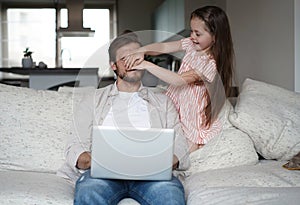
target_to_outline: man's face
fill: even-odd
[[[118,77],[125,81],[130,82],[135,82],[140,81],[144,73],[144,71],[140,70],[132,70],[128,71],[126,70],[124,58],[127,54],[130,51],[134,50],[140,47],[140,45],[136,43],[131,43],[119,48],[116,52],[116,64],[115,62],[112,66],[112,69],[116,71]]]

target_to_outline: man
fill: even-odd
[[[141,85],[141,79],[143,75],[143,71],[126,71],[123,58],[128,52],[141,46],[135,34],[126,34],[115,39],[111,44],[109,50],[110,64],[117,76],[115,84],[96,90],[91,97],[86,97],[79,105],[75,112],[73,137],[67,145],[66,152],[67,169],[63,170],[68,177],[75,180],[79,177],[76,183],[75,192],[74,204],[86,204],[90,205],[95,204],[116,204],[124,198],[133,198],[141,204],[151,204],[155,205],[164,204],[176,204],[180,205],[185,204],[184,192],[183,187],[179,180],[174,175],[170,181],[145,181],[123,180],[116,180],[92,178],[89,170],[91,163],[90,146],[91,148],[91,129],[93,125],[106,125],[120,127],[135,127],[172,128],[176,131],[173,162],[173,168],[180,170],[187,169],[189,165],[188,154],[188,148],[179,123],[178,115],[172,102],[163,94],[156,94]]]

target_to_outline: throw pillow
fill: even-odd
[[[61,165],[64,161],[64,150],[67,138],[70,131],[72,116],[72,94],[64,93],[60,93],[53,91],[35,90],[27,88],[17,87],[0,84],[0,135],[0,170],[19,170],[34,171],[55,172]]]
[[[211,139],[206,145],[190,154],[191,166],[189,170],[186,173],[190,175],[203,171],[237,166],[242,165],[252,165],[258,163],[258,156],[254,148],[253,143],[247,134],[239,130],[232,126],[228,119],[229,114],[233,111],[233,107],[229,101],[226,101],[219,115],[219,119],[223,125],[223,129],[221,133],[217,136]]]
[[[229,117],[230,122],[239,129],[248,134],[253,141],[257,151],[266,159],[288,160],[292,158],[300,149],[300,94],[281,88],[277,86],[250,79],[246,79],[244,83],[235,108],[235,112],[231,115]]]

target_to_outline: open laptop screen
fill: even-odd
[[[173,148],[174,144],[174,129],[165,129],[149,128],[145,129],[129,128],[121,128],[102,126],[93,126],[92,147],[91,176],[97,178],[126,179],[137,180],[170,180],[172,175]]]

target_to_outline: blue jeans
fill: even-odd
[[[184,191],[183,187],[181,183],[177,178],[173,176],[171,180],[167,181],[155,181],[121,180],[98,179],[90,177],[90,171],[87,171],[77,180],[75,190],[74,205],[94,205],[98,204],[103,205],[115,205],[124,198],[132,198],[137,201],[142,205],[185,205],[185,200]]]

